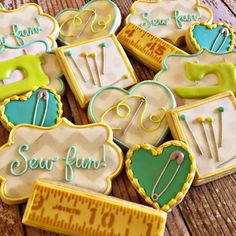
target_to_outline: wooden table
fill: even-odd
[[[166,229],[166,235],[211,235],[236,235],[236,174],[231,175],[200,187],[192,187],[181,204],[169,213]],[[8,236],[12,235],[17,236],[25,235],[34,236],[44,235],[51,236],[56,234],[43,231],[35,228],[22,225],[21,220],[24,211],[25,205],[8,206],[0,201],[0,236]],[[236,32],[236,0],[201,0],[202,3],[211,7],[214,13],[214,22],[221,21],[230,24]],[[82,110],[76,102],[75,99],[68,86],[66,92],[62,99],[64,106],[64,115],[70,120],[76,124],[84,124],[88,123],[86,112]],[[113,186],[112,195],[126,200],[139,203],[143,203],[139,196],[130,184],[124,171],[124,172],[113,181]],[[88,1],[76,0],[35,0],[35,2],[42,6],[43,10],[49,14],[54,15],[63,8],[79,8]],[[140,80],[152,79],[155,73],[130,57],[130,59],[136,73]],[[116,2],[121,10],[123,18],[128,14],[133,1],[129,0],[117,0]],[[26,2],[31,2],[27,0],[1,1],[7,9],[15,8]],[[7,140],[8,136],[8,132],[0,125],[0,145],[4,144]]]

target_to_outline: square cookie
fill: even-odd
[[[131,65],[122,47],[118,41],[115,35],[109,35],[98,39],[75,44],[63,47],[58,49],[57,54],[68,82],[76,98],[82,108],[85,108],[93,94],[101,88],[114,85],[118,87],[125,88],[130,86],[138,82]]]
[[[185,142],[190,146],[194,153],[196,161],[197,169],[194,185],[200,185],[209,182],[227,175],[236,171],[236,148],[235,144],[236,134],[236,101],[233,92],[225,92],[191,104],[175,108],[171,110],[167,113],[167,117],[170,129],[174,138]]]

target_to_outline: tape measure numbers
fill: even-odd
[[[144,64],[150,68],[155,71],[162,69],[162,63],[165,57],[169,54],[185,54],[187,53],[171,44],[151,34],[140,27],[132,23],[128,23],[121,31],[117,36],[118,39],[125,49],[133,56]]]
[[[161,211],[130,202],[100,194],[91,192],[84,190],[78,190],[56,185],[38,180],[35,185],[33,193],[28,202],[23,218],[23,223],[25,224],[60,233],[84,236],[96,236],[101,235],[106,236],[110,235],[115,236],[158,236],[164,234],[167,213]]]

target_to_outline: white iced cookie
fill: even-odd
[[[10,204],[18,203],[27,200],[32,190],[35,179],[46,179],[55,181],[76,187],[81,187],[107,194],[111,191],[111,179],[117,175],[121,170],[123,159],[123,154],[117,145],[112,142],[112,132],[110,128],[103,124],[96,124],[80,126],[74,125],[64,118],[56,125],[49,128],[42,128],[30,125],[21,125],[14,128],[10,134],[8,143],[2,146],[0,151],[1,159],[0,169],[1,187],[1,196],[2,200]]]
[[[154,80],[161,82],[171,89],[174,95],[178,106],[191,103],[198,100],[230,90],[232,90],[236,95],[236,53],[232,51],[228,53],[220,54],[209,52],[205,50],[202,50],[197,53],[192,55],[170,55],[165,58],[163,65],[163,69],[155,76]]]
[[[179,44],[184,37],[187,30],[192,23],[200,21],[203,22],[211,23],[213,18],[213,14],[210,8],[207,7],[200,4],[199,0],[170,0],[150,1],[138,0],[133,4],[131,9],[131,13],[126,19],[126,23],[130,22],[139,26],[148,31],[152,34],[161,38],[163,38],[175,44]]]
[[[0,38],[0,61],[8,59],[25,54],[33,54],[42,53],[46,51],[50,51],[58,46],[55,41],[58,36],[59,32],[59,28],[58,24],[55,19],[51,16],[44,13],[39,5],[32,3],[27,3],[16,9],[10,10],[0,9],[0,17],[1,21],[0,30],[1,33]]]

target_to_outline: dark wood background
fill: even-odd
[[[171,213],[169,213],[166,228],[166,236],[171,235],[175,236],[182,235],[236,235],[236,174],[231,175],[200,187],[192,187],[181,204],[173,209]],[[25,204],[12,206],[8,206],[0,201],[0,236],[20,236],[24,235],[35,236],[52,236],[56,234],[43,231],[35,228],[22,225],[21,221],[25,206]],[[15,8],[27,2],[34,2],[39,4],[45,12],[54,15],[63,8],[79,8],[88,1],[78,0],[41,0],[35,1],[21,0],[0,0],[7,9]],[[201,3],[211,7],[214,13],[214,22],[220,21],[225,22],[232,26],[236,33],[236,0],[202,0]],[[76,124],[84,124],[88,123],[86,112],[82,110],[76,102],[72,93],[68,86],[62,100],[64,107],[64,115],[70,120]],[[143,202],[130,184],[124,170],[121,175],[114,179],[113,186],[112,195],[127,200],[142,204]],[[131,62],[139,79],[141,80],[152,79],[155,73],[130,57]],[[116,1],[122,13],[123,19],[128,15],[131,4],[134,2],[130,0],[118,0]],[[8,133],[0,124],[0,145],[4,144],[8,138]]]

